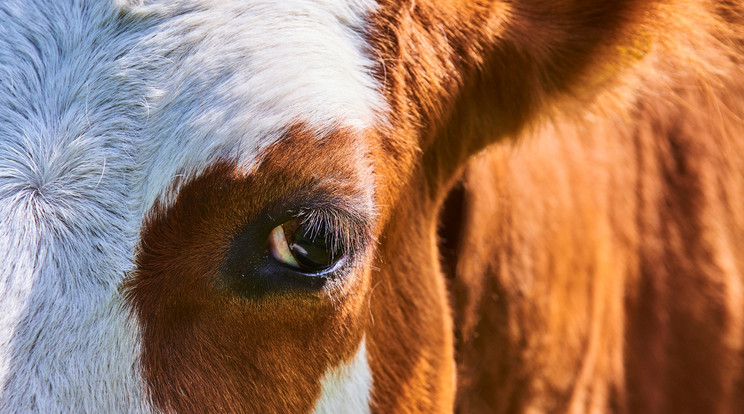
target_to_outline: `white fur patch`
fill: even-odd
[[[384,106],[371,72],[372,61],[364,54],[366,18],[376,6],[373,0],[238,0],[168,1],[129,5],[119,0],[3,0],[0,4],[0,412],[137,412],[149,410],[139,366],[139,329],[123,303],[119,289],[133,262],[140,226],[156,199],[170,201],[176,193],[170,186],[178,177],[195,175],[219,158],[235,159],[248,168],[256,162],[261,150],[277,140],[292,123],[302,123],[320,134],[342,125],[363,129],[375,123]],[[343,400],[365,412],[370,380],[363,344],[353,362],[328,373],[318,412],[333,412]]]
[[[290,124],[301,123],[320,134],[342,125],[362,129],[376,123],[383,101],[372,73],[373,62],[364,54],[366,18],[377,5],[373,0],[269,0],[235,1],[213,0],[183,5],[165,10],[158,5],[136,8],[137,13],[163,15],[156,32],[142,43],[140,51],[132,58],[147,61],[149,67],[142,76],[151,78],[145,100],[148,110],[145,134],[151,141],[146,146],[150,152],[142,207],[148,210],[154,201],[164,196],[167,205],[177,191],[166,192],[177,177],[194,175],[220,158],[231,158],[248,168],[254,164],[260,151],[280,138]]]
[[[331,369],[326,373],[322,381],[321,395],[315,406],[314,413],[319,414],[352,413],[364,414],[370,412],[370,399],[372,388],[372,374],[368,363],[366,351],[366,339],[363,339],[354,357],[349,361]]]
[[[126,272],[131,269],[140,218],[132,213],[137,205],[136,191],[138,114],[142,114],[137,82],[126,77],[127,69],[114,58],[130,49],[137,40],[136,36],[122,34],[111,6],[6,0],[0,6],[0,412],[139,412],[147,409],[138,367],[138,329],[128,317],[118,290]]]

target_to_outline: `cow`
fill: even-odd
[[[0,412],[183,413],[598,413],[744,413],[744,3],[731,0],[3,0],[0,15]]]

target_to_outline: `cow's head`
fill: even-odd
[[[436,247],[437,212],[453,174],[468,157],[496,139],[518,131],[551,98],[595,79],[586,75],[599,55],[606,62],[638,2],[556,2],[520,1],[502,2],[330,0],[133,2],[5,0],[0,9],[0,411],[130,412],[155,409],[185,412],[366,412],[372,407],[427,412],[452,409],[454,378],[450,314]]]

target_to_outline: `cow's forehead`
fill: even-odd
[[[0,4],[0,262],[0,408],[0,412],[133,411],[144,408],[136,364],[138,331],[122,310],[117,288],[131,266],[137,231],[136,190],[139,104],[138,87],[118,67],[115,59],[136,43],[136,36],[123,35],[114,11],[104,5],[75,5],[49,1],[36,4],[11,0]]]
[[[43,411],[86,401],[93,405],[76,409],[120,411],[140,399],[142,379],[137,367],[138,333],[120,296],[120,284],[130,270],[143,219],[156,200],[174,195],[171,186],[178,177],[195,175],[220,159],[231,159],[246,167],[253,165],[263,149],[285,136],[288,128],[299,123],[320,135],[342,128],[361,131],[376,123],[384,108],[372,74],[372,61],[365,47],[365,26],[375,3],[369,0],[163,2],[131,5],[110,1],[28,2],[9,0],[0,4],[0,259],[5,265],[0,268],[0,407],[35,407]],[[54,395],[70,395],[69,401],[58,401]]]
[[[250,165],[260,151],[283,135],[289,125],[300,123],[322,134],[339,127],[366,128],[375,123],[383,104],[372,75],[372,64],[365,49],[365,25],[375,3],[369,0],[341,1],[223,1],[175,6],[164,10],[161,5],[133,9],[134,14],[153,15],[158,22],[154,31],[143,39],[135,53],[131,54],[132,64],[142,68],[142,78],[148,80],[142,102],[148,107],[144,133],[147,149],[154,152],[146,156],[147,183],[143,205],[147,207],[178,175],[199,170],[218,159],[237,157],[241,165]]]
[[[73,6],[61,3],[28,7],[7,3],[0,19],[4,20],[1,69],[3,73],[3,139],[13,141],[16,147],[39,150],[21,151],[43,163],[50,148],[64,149],[111,161],[119,155],[137,171],[126,178],[136,187],[141,215],[180,176],[197,172],[220,158],[238,159],[243,166],[250,166],[263,148],[279,139],[290,125],[301,124],[321,135],[343,126],[361,130],[377,123],[385,106],[372,73],[373,62],[365,42],[368,18],[375,8],[374,1],[277,1],[152,2],[143,6],[91,1]],[[71,146],[69,142],[91,148],[87,152]],[[96,173],[103,168],[90,166]]]

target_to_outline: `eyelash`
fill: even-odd
[[[313,236],[317,235],[321,231],[326,228],[331,239],[326,241],[330,242],[331,247],[335,249],[341,247],[343,254],[348,254],[358,249],[363,242],[362,229],[364,224],[355,219],[352,215],[342,211],[333,209],[305,209],[295,216],[300,220],[302,224],[310,228]]]

